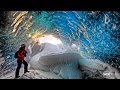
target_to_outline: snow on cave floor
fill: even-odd
[[[46,72],[41,70],[32,70],[34,69],[31,70],[29,69],[30,72],[24,74],[24,67],[22,66],[20,70],[20,74],[19,72],[20,78],[18,79],[62,79],[62,77],[60,77],[54,73],[50,72]],[[15,79],[15,71],[10,72],[12,73],[7,74],[4,76],[0,77],[0,79]]]

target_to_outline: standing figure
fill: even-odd
[[[24,64],[24,73],[29,72],[28,69],[28,64],[24,59],[26,56],[27,51],[25,49],[25,44],[22,44],[18,51],[15,53],[15,58],[17,58],[17,62],[18,66],[17,66],[15,74],[15,78],[21,77],[19,75],[19,73],[20,69],[22,64]]]

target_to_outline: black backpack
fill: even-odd
[[[18,51],[16,52],[14,57],[17,58],[18,58]]]

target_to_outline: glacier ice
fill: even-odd
[[[120,78],[120,75],[117,70],[113,68],[107,64],[102,62],[102,61],[94,59],[90,59],[82,58],[84,57],[79,54],[79,53],[74,51],[74,48],[73,51],[71,51],[64,49],[60,49],[57,45],[53,45],[49,43],[43,43],[44,47],[43,51],[40,52],[32,57],[30,61],[30,67],[35,70],[41,70],[47,72],[51,72],[55,73],[59,76],[65,79],[81,79],[82,77],[82,73],[81,69],[78,68],[78,66],[83,67],[82,69],[86,70],[86,69],[90,71],[95,73],[95,72],[99,71],[102,75],[107,71],[111,73],[111,76],[110,77],[102,76],[105,78],[116,78],[114,77]],[[116,75],[118,76],[115,76]]]

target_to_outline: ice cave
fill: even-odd
[[[114,11],[5,11],[0,13],[0,20],[1,18],[0,24],[1,28],[0,29],[0,79],[14,79],[15,70],[17,65],[16,60],[14,57],[15,52],[19,49],[20,45],[24,43],[26,45],[27,55],[25,59],[28,63],[30,72],[23,74],[23,65],[20,71],[20,75],[21,75],[19,79],[120,79],[120,52],[120,28],[119,26],[120,22],[119,17],[120,19],[120,12]]]

